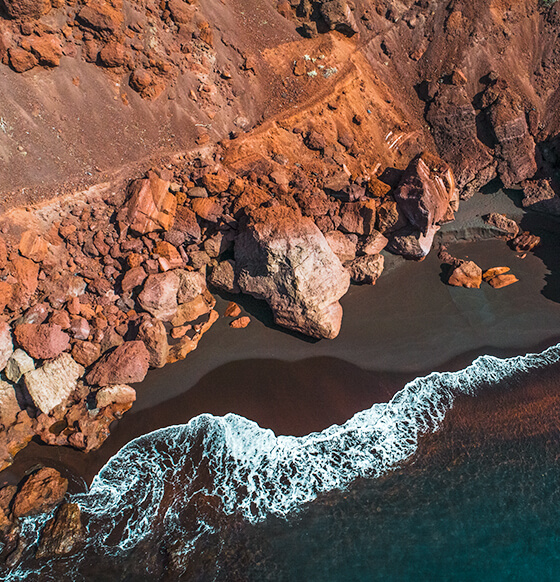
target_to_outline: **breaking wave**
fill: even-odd
[[[478,357],[468,368],[455,372],[433,373],[410,382],[387,403],[377,404],[355,415],[345,423],[301,437],[280,436],[235,413],[220,417],[204,413],[183,425],[167,427],[133,440],[112,457],[93,480],[89,492],[73,496],[72,501],[79,504],[88,527],[86,546],[107,556],[121,556],[155,539],[180,540],[182,555],[188,555],[205,536],[218,534],[225,516],[256,523],[271,515],[288,516],[324,492],[343,489],[358,478],[376,478],[395,468],[415,454],[420,436],[436,431],[458,395],[475,395],[477,391],[519,374],[547,366],[560,361],[560,343],[540,353],[504,359],[489,356]],[[39,570],[25,566],[25,560],[8,575],[8,580],[20,580]],[[25,521],[28,539],[36,539],[45,518]],[[69,566],[80,556],[65,558]],[[47,576],[49,565],[41,567],[43,576]]]

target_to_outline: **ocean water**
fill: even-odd
[[[558,429],[560,425],[555,364],[560,361],[560,343],[540,353],[504,359],[484,355],[459,372],[433,373],[406,384],[389,402],[375,404],[341,424],[301,437],[279,436],[234,413],[222,417],[199,415],[186,424],[163,428],[131,441],[109,460],[95,477],[88,492],[71,497],[81,507],[87,530],[86,540],[76,554],[47,562],[34,560],[34,546],[47,517],[26,519],[22,529],[29,545],[21,561],[2,579],[38,581],[208,580],[557,580],[560,525],[558,502],[560,469]],[[543,371],[552,374],[537,392],[531,387]]]

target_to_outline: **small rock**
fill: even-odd
[[[234,261],[228,260],[219,263],[213,268],[209,277],[209,283],[214,287],[219,290],[234,294],[240,293],[240,289],[236,280]]]
[[[518,224],[513,220],[502,214],[496,213],[490,213],[484,217],[485,222],[495,227],[499,230],[503,232],[506,237],[510,239],[516,237],[519,231]]]
[[[144,343],[149,354],[149,366],[153,368],[161,368],[166,364],[169,352],[169,347],[167,339],[167,332],[163,322],[157,319],[153,319],[148,317],[141,324],[136,339]]]
[[[131,386],[125,385],[114,385],[105,387],[99,390],[96,395],[96,402],[97,408],[103,408],[113,404],[126,405],[131,405],[136,399],[136,391]]]
[[[18,348],[12,354],[7,363],[5,370],[5,375],[11,382],[18,383],[22,376],[26,373],[35,369],[35,362],[23,349]]]
[[[374,231],[371,235],[364,238],[358,245],[357,249],[359,253],[367,255],[374,255],[378,254],[386,247],[388,243],[388,239],[382,234],[378,231]]]
[[[189,197],[194,198],[206,198],[208,197],[208,193],[205,187],[195,187],[193,188],[189,189],[187,193]]]
[[[83,317],[79,317],[75,316],[71,318],[70,332],[76,340],[87,340],[91,332],[90,326],[88,321]]]
[[[241,309],[239,305],[234,302],[230,302],[227,307],[224,313],[225,318],[226,317],[238,317],[241,313]]]
[[[365,255],[357,258],[345,265],[349,272],[352,280],[354,283],[365,284],[374,284],[382,273],[384,266],[384,257],[379,254],[375,255]]]
[[[356,243],[352,241],[350,237],[337,230],[325,233],[325,238],[333,251],[342,262],[350,261],[354,259],[356,255]]]
[[[532,233],[526,231],[513,238],[510,242],[513,249],[518,252],[527,252],[532,250],[540,244],[541,240],[539,236],[531,234]]]
[[[101,357],[101,348],[99,344],[87,341],[76,341],[72,350],[72,356],[75,361],[87,368],[90,366]]]
[[[145,280],[148,276],[145,270],[141,266],[137,266],[128,270],[125,274],[122,280],[121,284],[121,288],[124,294],[128,293],[132,291],[136,288],[142,285]]]
[[[486,281],[496,276],[501,275],[510,271],[510,267],[496,267],[486,270],[482,275],[484,280]]]
[[[237,329],[246,328],[249,324],[251,320],[248,316],[244,316],[230,322],[230,327]]]
[[[32,260],[37,263],[43,261],[46,257],[48,250],[48,244],[36,231],[28,230],[23,233],[19,245],[19,252],[25,257]]]
[[[464,261],[453,270],[448,280],[448,284],[453,286],[479,289],[482,281],[482,269],[472,261]]]
[[[514,275],[510,273],[500,274],[488,279],[487,282],[494,288],[501,288],[512,284],[518,282],[518,280]]]
[[[5,429],[12,425],[17,421],[17,416],[21,410],[20,406],[19,406],[14,386],[4,381],[0,380],[0,423]]]

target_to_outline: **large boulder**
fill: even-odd
[[[34,473],[24,484],[14,499],[12,511],[14,516],[18,518],[48,512],[58,505],[62,500],[67,490],[68,484],[68,480],[62,477],[58,471],[52,468],[45,467]]]
[[[156,231],[168,231],[173,224],[177,203],[175,195],[169,191],[169,182],[162,179],[153,172],[149,172],[147,178],[136,180],[129,185],[129,198],[125,208],[127,222],[131,230],[139,234],[145,234]]]
[[[7,428],[16,422],[17,416],[21,410],[20,406],[19,406],[15,389],[13,385],[7,382],[0,380],[0,426]]]
[[[14,330],[14,335],[17,342],[30,356],[36,359],[51,359],[55,358],[68,348],[70,339],[68,334],[66,334],[58,324],[34,324],[33,323],[17,325]]]
[[[146,347],[142,341],[130,341],[124,343],[98,361],[86,377],[88,383],[101,386],[133,383],[140,382],[144,379],[148,371],[150,355]]]
[[[64,403],[76,387],[78,378],[82,376],[85,370],[83,366],[77,363],[67,352],[57,358],[47,362],[41,367],[23,374],[25,386],[35,405],[43,412],[47,414],[58,405]]]
[[[243,292],[267,301],[273,312],[276,323],[316,338],[335,338],[339,333],[342,317],[342,309],[339,300],[348,290],[350,280],[348,274],[320,231],[311,219],[302,217],[296,210],[283,206],[256,209],[251,215],[235,242],[235,256],[239,287]]]
[[[396,202],[411,224],[419,230],[421,234],[425,235],[434,227],[453,218],[453,211],[458,208],[458,199],[452,171],[447,163],[433,155],[424,152],[413,159],[406,169],[394,194]]]

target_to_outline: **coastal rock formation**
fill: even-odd
[[[12,510],[13,514],[16,518],[43,513],[49,511],[58,505],[62,500],[67,490],[68,484],[68,480],[62,477],[58,471],[52,468],[42,468],[30,476],[17,494],[14,500]]]
[[[342,317],[342,307],[338,301],[347,291],[349,284],[349,276],[321,233],[311,219],[302,216],[290,207],[278,206],[256,210],[252,213],[246,225],[235,240],[235,256],[239,287],[242,291],[260,299],[265,299],[273,311],[275,323],[317,338],[334,338],[339,333]]]
[[[523,183],[523,196],[522,204],[524,208],[557,216],[560,216],[560,198],[553,188],[550,180],[544,179],[542,180],[528,180]]]
[[[55,407],[64,402],[76,387],[78,378],[84,374],[84,367],[74,361],[72,357],[67,353],[63,353],[57,358],[51,361],[46,362],[42,367],[29,371],[24,374],[24,380],[25,386],[34,403],[38,409],[47,414]]]
[[[452,171],[446,162],[424,152],[412,160],[405,171],[394,194],[395,200],[410,223],[424,236],[436,226],[453,219],[453,211],[458,209],[458,194],[456,190]]]

